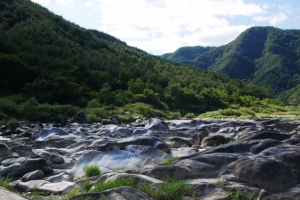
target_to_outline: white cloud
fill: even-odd
[[[268,16],[257,16],[253,17],[253,20],[260,22],[263,22],[268,21],[272,26],[273,24],[273,26],[278,24],[278,23],[282,22],[287,19],[287,15],[285,13],[281,12],[276,15]]]
[[[33,2],[43,5],[47,5],[47,6],[51,4],[50,0],[30,0]]]
[[[56,0],[56,3],[54,4],[67,4],[74,3],[73,0]]]
[[[92,7],[90,8],[95,9],[96,5],[96,4],[91,1],[87,1],[85,5],[87,7]]]
[[[250,26],[233,26],[228,22],[227,17],[234,18],[232,17],[245,16],[252,17],[256,15],[265,14],[266,12],[261,6],[254,4],[248,4],[241,0],[203,0],[199,1],[191,0],[133,0],[129,1],[111,0],[98,0],[101,17],[99,29],[125,41],[130,45],[140,48],[147,51],[156,50],[162,52],[167,52],[174,51],[181,46],[192,45],[219,45],[227,43]],[[185,34],[180,33],[185,32]]]

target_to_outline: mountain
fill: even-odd
[[[164,59],[169,60],[174,62],[178,62],[184,64],[191,65],[189,66],[196,67],[197,65],[197,64],[194,60],[196,57],[214,48],[215,47],[208,47],[197,46],[193,47],[182,47],[177,50],[173,53],[162,54],[164,55],[160,56]]]
[[[222,75],[173,63],[130,46],[116,38],[105,33],[94,30],[87,30],[56,15],[39,5],[27,0],[9,0],[0,2],[0,97],[5,98],[21,103],[31,99],[33,106],[36,102],[52,104],[69,104],[84,107],[91,102],[97,102],[101,105],[124,106],[128,104],[139,102],[150,104],[159,109],[199,113],[215,109],[228,107],[229,104],[239,102],[239,96],[247,95],[262,99],[271,96],[267,91],[255,86],[247,84],[239,80],[234,80]],[[199,53],[205,54],[218,48],[203,47],[189,50],[189,55],[177,53],[185,59],[200,59],[195,56]]]
[[[182,61],[176,52],[170,54],[166,57],[162,57],[175,62],[180,62],[185,64],[192,63],[190,66],[195,66],[225,74],[232,78],[236,78],[257,85],[265,87],[271,87],[276,95],[296,87],[300,82],[299,71],[300,73],[300,30],[283,30],[272,27],[252,27],[241,34],[233,41],[226,45],[220,47],[216,47],[204,52],[199,53],[195,58]],[[196,47],[195,51],[201,47]],[[182,54],[189,53],[187,52],[183,52]],[[179,48],[183,50],[185,48]]]

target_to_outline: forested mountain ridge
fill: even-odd
[[[122,106],[133,103],[140,102],[152,105],[159,109],[166,110],[178,110],[182,112],[191,112],[199,113],[220,108],[226,108],[230,103],[243,104],[241,98],[246,96],[253,99],[261,99],[272,96],[270,92],[255,86],[247,84],[239,80],[234,80],[214,72],[204,71],[164,60],[133,47],[107,34],[94,30],[87,30],[65,20],[61,17],[56,15],[39,5],[27,0],[9,0],[0,2],[0,66],[1,74],[0,85],[1,97],[10,99],[18,103],[22,103],[33,97],[40,103],[59,104],[69,104],[84,107],[91,101],[104,105]],[[0,107],[0,111],[5,109]]]
[[[226,45],[213,48],[206,52],[200,54],[192,60],[182,61],[182,63],[194,63],[190,66],[196,66],[203,69],[207,69],[226,74],[227,75],[232,78],[237,78],[253,84],[265,87],[270,86],[276,94],[291,89],[300,83],[299,75],[300,69],[300,30],[283,30],[272,27],[252,27],[244,32],[233,41]],[[176,56],[172,57],[171,53],[166,59],[171,58],[170,60],[179,62]]]

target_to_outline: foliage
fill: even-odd
[[[246,95],[260,100],[268,96],[271,92],[238,80],[233,80],[225,76],[209,71],[204,71],[169,62],[135,48],[129,46],[125,43],[107,34],[94,30],[87,30],[63,19],[31,1],[21,1],[13,0],[2,2],[0,8],[0,66],[5,75],[0,82],[0,113],[1,121],[7,115],[19,119],[24,119],[32,121],[55,122],[65,122],[81,108],[87,107],[88,112],[87,117],[92,123],[111,116],[109,112],[98,110],[104,107],[118,107],[124,108],[133,104],[140,104],[135,107],[135,112],[145,117],[162,117],[169,118],[190,113],[197,115],[209,111],[227,108],[232,103],[241,104],[245,103],[237,97]],[[186,48],[189,53],[180,50],[176,53],[186,60],[196,58],[199,53],[206,54],[219,48],[202,47],[196,48]],[[124,120],[132,119],[132,116],[122,115]]]
[[[99,166],[97,165],[87,165],[85,166],[84,166],[83,170],[85,173],[86,177],[90,177],[95,176],[101,174],[101,171]]]

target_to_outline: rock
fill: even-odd
[[[252,158],[247,157],[239,159],[236,163],[233,173],[239,180],[252,184],[257,187],[259,187],[271,192],[282,192],[293,185],[297,184],[298,180],[297,176],[290,171],[284,164],[268,158],[269,157],[256,157]]]
[[[201,147],[212,146],[217,146],[221,144],[225,144],[229,142],[231,140],[228,138],[223,137],[225,136],[219,135],[215,135],[211,136],[208,136],[204,138],[203,139],[201,142]]]
[[[48,182],[56,183],[64,181],[68,181],[70,177],[69,175],[62,173],[58,174],[50,177],[48,177],[44,180],[50,181]]]
[[[161,150],[167,153],[168,151],[169,153],[169,148],[167,144],[163,141],[158,138],[154,137],[150,137],[142,136],[141,137],[133,138],[124,139],[119,142],[120,144],[124,144],[125,146],[130,145],[138,145],[151,146]]]
[[[88,121],[83,111],[82,110],[80,111],[75,115],[74,120],[75,123],[84,124],[88,124]]]
[[[260,132],[252,136],[248,137],[242,140],[248,140],[265,139],[271,139],[280,141],[288,139],[292,136],[287,134],[282,134],[277,132],[264,131],[266,132]]]
[[[31,191],[35,189],[36,188],[40,188],[45,184],[50,183],[50,182],[43,180],[30,180],[32,181],[24,182],[20,182],[17,184],[17,188],[23,191]]]
[[[100,200],[98,199],[104,198],[108,200],[152,200],[152,198],[146,194],[141,191],[131,187],[125,186],[124,187],[120,187],[104,191],[105,192],[95,193],[91,193],[81,194],[74,197],[70,198],[70,200],[79,200],[83,199],[96,200]]]
[[[130,145],[126,147],[126,150],[129,151],[135,155],[141,156],[142,157],[149,158],[153,159],[157,161],[162,161],[170,157],[170,155],[161,150],[154,147],[149,146],[135,145]]]
[[[54,163],[52,164],[59,164],[57,165],[62,164],[65,162],[63,157],[59,156],[50,156],[50,160]]]
[[[159,166],[157,162],[151,159],[138,156],[130,152],[121,150],[116,151],[102,152],[96,151],[92,151],[88,152],[81,156],[75,164],[72,169],[68,174],[74,177],[82,177],[84,176],[83,167],[90,164],[96,164],[100,166],[102,172],[114,170],[125,169],[132,169],[151,168],[155,166]]]
[[[147,172],[147,176],[149,176],[162,180],[182,180],[191,178],[195,178],[194,174],[190,171],[184,167],[178,166],[171,165],[167,166],[159,166],[152,169]]]
[[[145,123],[145,128],[150,130],[159,131],[163,131],[168,130],[168,125],[166,123],[159,119],[155,119],[154,118],[147,120]]]
[[[32,158],[37,158],[40,156],[36,156],[31,148],[27,146],[23,145],[16,145],[11,148],[11,151],[14,155],[14,157],[28,157],[28,156]]]
[[[0,143],[0,157],[2,158],[0,162],[3,160],[4,160],[11,157],[11,154],[9,148],[4,144]]]
[[[26,200],[26,199],[6,189],[2,187],[0,187],[0,200]]]
[[[32,180],[43,180],[44,178],[44,174],[42,170],[37,170],[26,174],[21,178],[23,182],[26,182]]]
[[[0,174],[2,174],[4,176],[11,175],[9,176],[16,177],[20,177],[26,174],[26,173],[41,169],[45,173],[47,173],[49,171],[44,169],[47,165],[46,161],[44,159],[36,158],[37,159],[28,158],[22,164],[16,163],[7,167],[0,166]]]
[[[194,141],[195,144],[197,145],[201,144],[201,142],[203,139],[204,138],[208,136],[209,135],[208,131],[204,130],[202,131],[200,131],[193,135],[192,137]]]
[[[100,122],[104,125],[113,124],[112,120],[108,119],[102,119],[102,122]]]
[[[65,194],[71,189],[75,186],[75,183],[66,181],[61,181],[63,182],[53,183],[47,183],[41,186],[40,189],[44,190],[44,191],[56,194]]]
[[[262,151],[271,147],[277,146],[283,143],[276,140],[270,139],[263,139],[259,141],[259,143],[251,147],[250,146],[250,151],[255,154],[256,154]]]

